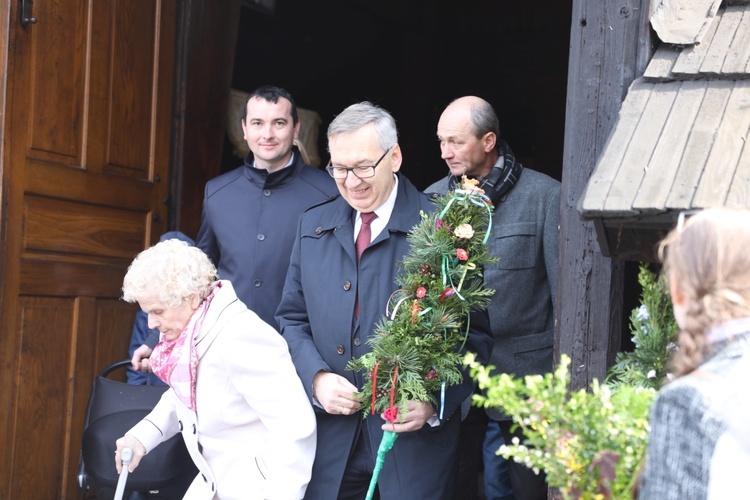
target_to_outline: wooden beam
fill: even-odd
[[[647,26],[649,0],[635,0],[625,3],[612,0],[573,0],[562,184],[560,261],[559,265],[557,323],[555,354],[556,363],[563,352],[572,358],[571,386],[575,389],[588,386],[593,378],[603,379],[619,348],[622,327],[623,261],[606,258],[601,254],[593,222],[581,220],[576,206],[616,120],[619,109],[631,82],[645,69],[644,52],[649,41]]]

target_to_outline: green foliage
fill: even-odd
[[[569,358],[564,355],[555,373],[518,379],[505,374],[490,376],[491,368],[480,367],[470,355],[465,360],[486,396],[475,396],[475,404],[502,408],[524,432],[525,442],[515,442],[501,448],[501,454],[535,469],[545,471],[549,485],[559,488],[565,498],[582,499],[631,498],[635,480],[646,450],[649,430],[648,419],[651,405],[667,374],[667,367],[671,353],[676,349],[675,340],[678,329],[673,316],[671,300],[664,283],[643,264],[637,277],[642,288],[641,306],[632,312],[629,321],[635,347],[633,352],[619,354],[603,385],[594,379],[590,391],[569,391]]]
[[[641,305],[638,309],[633,310],[630,317],[630,327],[635,348],[633,352],[621,352],[617,354],[615,365],[609,371],[606,381],[614,385],[624,384],[657,389],[661,387],[668,374],[668,363],[671,355],[676,348],[675,340],[678,331],[678,327],[674,318],[671,300],[663,279],[648,269],[647,265],[640,265],[638,280],[642,288]]]
[[[493,367],[485,368],[476,362],[470,353],[465,359],[485,396],[474,395],[475,404],[503,408],[522,429],[527,441],[522,443],[517,440],[500,448],[500,454],[537,470],[545,470],[549,485],[559,488],[564,498],[589,499],[632,498],[631,491],[646,449],[649,410],[656,393],[653,389],[624,385],[612,387],[594,382],[589,393],[583,389],[573,392],[569,391],[569,358],[563,354],[560,365],[553,374],[526,376],[523,380],[504,374],[490,376]]]
[[[399,288],[389,300],[388,313],[376,326],[375,333],[368,341],[371,352],[349,362],[347,370],[365,370],[367,381],[361,395],[365,417],[369,414],[373,403],[373,384],[375,388],[375,412],[382,412],[393,406],[403,407],[407,400],[438,402],[435,397],[444,381],[446,386],[459,384],[463,379],[461,368],[462,356],[460,352],[468,332],[470,311],[485,309],[494,290],[484,287],[481,271],[484,265],[492,261],[484,241],[490,226],[491,204],[480,195],[458,190],[435,200],[437,211],[430,215],[422,213],[420,222],[409,233],[410,250],[400,264],[400,273],[397,280]]]

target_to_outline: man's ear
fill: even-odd
[[[299,119],[296,124],[294,126],[294,139],[299,139],[299,132],[301,124],[301,122]]]
[[[494,150],[496,146],[497,138],[495,132],[488,132],[482,137],[481,141],[483,146],[483,150],[488,153]]]
[[[391,171],[395,173],[395,172],[399,171],[400,167],[402,163],[402,155],[399,144],[397,142],[392,148],[389,154],[390,155],[391,165],[392,166]]]

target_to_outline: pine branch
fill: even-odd
[[[402,407],[407,400],[427,401],[437,404],[437,395],[442,387],[462,383],[464,375],[461,369],[463,353],[459,352],[468,332],[468,319],[471,312],[486,309],[494,291],[485,287],[482,277],[483,266],[493,261],[484,242],[490,223],[492,212],[491,202],[480,193],[460,189],[436,199],[436,211],[430,215],[422,213],[420,222],[411,230],[407,238],[411,248],[401,262],[397,284],[400,288],[391,297],[388,308],[389,314],[376,324],[375,335],[369,338],[370,352],[349,362],[347,369],[364,371],[367,381],[361,395],[365,417],[372,411],[374,392],[374,411],[381,412],[394,406]]]
[[[668,371],[667,366],[671,356],[676,348],[675,342],[678,328],[674,319],[671,300],[664,284],[655,273],[651,272],[645,265],[641,265],[638,277],[642,290],[640,307],[632,312],[630,318],[630,327],[635,347],[633,352],[621,352],[617,354],[615,365],[611,368],[607,377],[607,382],[615,385],[622,384],[658,389],[663,383]]]

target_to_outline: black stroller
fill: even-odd
[[[95,488],[99,500],[113,497],[119,476],[115,467],[114,453],[116,440],[151,411],[167,388],[167,386],[133,385],[106,378],[109,374],[130,364],[129,359],[107,366],[95,380],[89,400],[83,434],[78,479],[80,489],[85,492]],[[152,450],[142,459],[139,466],[127,479],[128,491],[144,492],[138,498],[163,499],[180,499],[197,472],[180,435],[176,435]]]

